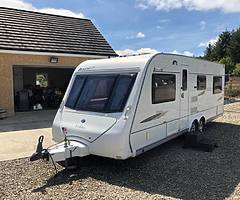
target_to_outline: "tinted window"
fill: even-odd
[[[182,72],[182,90],[185,91],[187,90],[187,70],[184,69]]]
[[[123,75],[117,74],[113,74],[111,75],[87,75],[85,76],[79,75],[76,77],[70,93],[67,102],[65,106],[76,110],[88,111],[105,112],[120,112],[123,110],[132,88],[134,82],[137,74],[127,74]]]
[[[115,77],[113,76],[91,76],[93,77],[87,79],[83,89],[79,98],[76,104],[76,109],[79,110],[88,110],[92,110],[99,111],[104,110],[105,107],[110,97],[111,90],[112,90],[115,79]]]
[[[213,93],[215,94],[223,92],[222,91],[222,77],[220,76],[214,76],[213,79]]]
[[[123,75],[119,77],[116,84],[116,88],[114,90],[112,97],[112,99],[109,104],[109,109],[113,111],[118,110],[122,110],[126,100],[131,89],[133,81],[133,76],[125,75]]]
[[[176,92],[176,76],[171,74],[153,74],[152,79],[152,103],[155,104],[160,103],[173,101],[175,100]]]
[[[206,76],[200,75],[198,75],[197,78],[197,90],[205,90],[206,88]]]
[[[75,80],[70,93],[69,92],[69,96],[66,103],[66,106],[72,108],[70,107],[74,107],[77,101],[80,94],[80,92],[83,86],[84,82],[86,78],[85,76],[76,76]]]

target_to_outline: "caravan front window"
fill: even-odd
[[[66,106],[67,107],[77,110],[87,111],[104,112],[121,112],[123,109],[127,100],[131,90],[134,82],[136,78],[136,74],[111,74],[107,75],[77,75],[71,90],[69,94]]]

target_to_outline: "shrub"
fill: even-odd
[[[233,74],[236,76],[240,76],[240,63],[238,64],[236,64],[236,66],[234,70],[233,69]]]

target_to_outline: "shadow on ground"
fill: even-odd
[[[240,98],[236,98],[232,97],[234,98],[226,97],[225,97],[224,101],[224,105],[235,103],[240,102]]]
[[[78,181],[89,177],[106,182],[113,185],[124,187],[146,192],[152,194],[158,194],[177,198],[202,200],[209,199],[225,199],[231,195],[240,181],[240,126],[224,123],[219,123],[215,122],[210,124],[206,132],[206,137],[214,140],[218,142],[219,147],[210,153],[187,149],[182,149],[183,139],[181,137],[160,146],[138,157],[124,161],[119,161],[96,157],[92,157],[80,163],[78,169],[70,171],[64,170],[60,171],[57,175],[49,179],[46,184],[33,190],[32,192],[46,192],[46,189],[55,185],[70,184],[74,181]]]
[[[3,120],[0,120],[0,133],[2,132],[19,131],[36,129],[49,128],[52,126],[52,123],[54,119],[54,117],[57,111],[55,110],[45,110],[43,111],[38,111],[24,112],[20,112],[16,113],[16,115]]]

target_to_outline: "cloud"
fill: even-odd
[[[149,7],[148,6],[142,3],[139,3],[137,7],[142,8],[140,9],[145,10]]]
[[[206,22],[202,20],[200,23],[200,29],[201,31],[205,30],[206,26]]]
[[[220,10],[228,13],[231,12],[240,12],[240,1],[238,0],[211,0],[213,1],[207,0],[137,0],[138,6],[141,9],[145,8],[143,9],[153,8],[157,10],[163,10],[167,11],[172,10],[184,8],[188,10],[206,11],[211,10]]]
[[[170,22],[170,19],[162,19],[158,22],[162,23],[166,23]]]
[[[13,8],[24,9],[29,10],[33,10],[35,9],[32,4],[25,2],[22,0],[1,0],[0,2],[0,6],[4,7]]]
[[[150,48],[140,48],[142,49],[134,50],[130,49],[120,50],[116,50],[116,53],[121,56],[127,56],[134,55],[145,54],[156,53],[160,52],[158,50]]]
[[[156,28],[162,30],[166,28],[163,26],[157,25]]]
[[[181,55],[183,55],[191,57],[192,57],[195,55],[191,52],[187,51],[182,52],[182,53],[176,50],[173,51],[169,53]]]
[[[13,8],[27,10],[39,12],[51,14],[67,16],[81,18],[85,18],[84,14],[80,12],[78,13],[76,13],[72,11],[65,9],[59,8],[61,9],[51,8],[47,8],[39,9],[35,7],[31,4],[26,2],[23,0],[1,0],[0,2],[0,6],[3,7]]]
[[[213,45],[218,41],[219,37],[218,37],[211,39],[205,42],[202,42],[197,46],[201,48],[202,47],[206,47],[210,44]]]
[[[159,53],[159,51],[155,49],[151,48],[143,48],[136,50],[130,49],[120,50],[116,50],[116,53],[120,56],[126,56],[135,55],[144,54]],[[171,52],[167,52],[173,54],[183,55],[191,57],[195,56],[194,55],[192,52],[188,51],[180,52],[176,50],[175,50]]]
[[[136,38],[145,38],[145,34],[141,32],[138,32],[136,36]]]
[[[165,27],[170,21],[170,19],[161,19],[160,21],[159,19],[159,24],[161,25],[157,25],[156,28],[161,30],[165,29]]]
[[[136,33],[138,34],[133,34],[129,36],[126,36],[126,39],[141,39],[146,37],[144,33],[140,32]]]
[[[46,8],[37,10],[37,11],[44,13],[59,15],[67,16],[72,17],[80,18],[84,18],[86,17],[82,14],[84,13],[76,13],[66,9],[61,9],[49,8]]]

